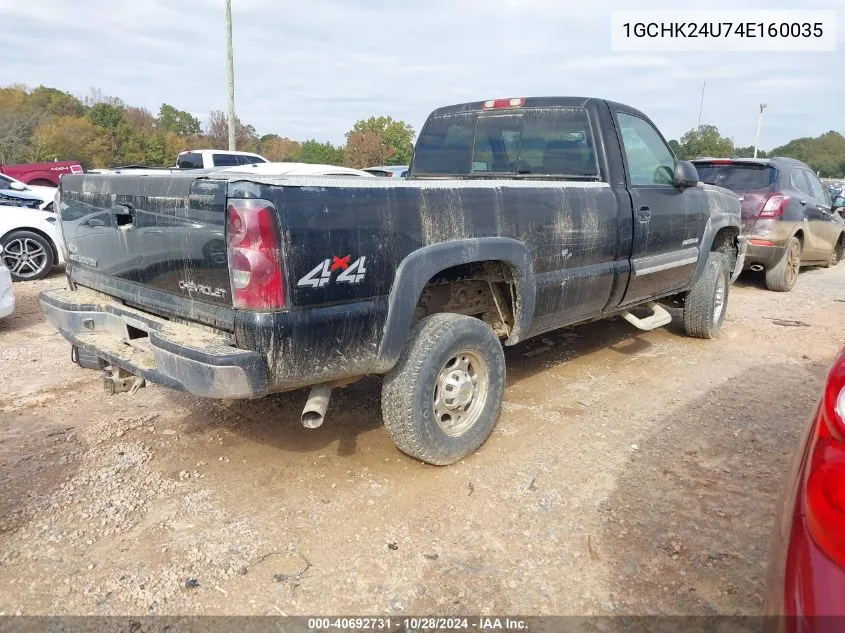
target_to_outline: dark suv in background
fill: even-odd
[[[787,291],[793,289],[801,265],[835,265],[842,258],[845,247],[845,221],[832,209],[829,191],[805,163],[790,158],[742,159],[701,158],[693,161],[702,182],[719,186],[733,191],[740,197],[742,212],[742,232],[749,239],[745,267],[754,270],[765,270],[766,285],[770,290]]]

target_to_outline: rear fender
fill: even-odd
[[[525,244],[517,240],[497,237],[459,240],[428,246],[413,252],[402,261],[398,268],[390,291],[388,313],[378,353],[379,364],[388,369],[395,363],[404,347],[418,301],[427,282],[439,272],[458,265],[486,261],[502,261],[510,265],[515,277],[516,289],[515,324],[506,344],[511,345],[521,340],[529,330],[533,315],[535,295],[535,284],[531,257]]]

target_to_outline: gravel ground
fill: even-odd
[[[758,275],[743,276],[732,289],[725,330],[716,341],[685,339],[677,324],[646,334],[617,319],[553,333],[507,350],[509,375],[502,418],[491,439],[476,455],[448,468],[420,464],[395,450],[380,423],[379,379],[366,379],[334,394],[326,424],[315,431],[298,425],[304,391],[247,402],[204,401],[152,385],[134,395],[105,396],[98,373],[71,365],[69,345],[47,325],[36,303],[39,290],[64,285],[61,273],[40,282],[15,285],[19,309],[0,324],[0,614],[467,614],[759,614],[768,546],[779,483],[835,354],[845,341],[845,265],[831,270],[806,270],[792,294],[766,292]]]

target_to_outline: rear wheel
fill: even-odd
[[[687,335],[700,338],[713,338],[719,331],[723,324],[727,307],[730,286],[729,267],[730,259],[724,252],[714,251],[709,253],[702,275],[685,297],[683,314],[685,331]]]
[[[499,417],[506,373],[503,350],[497,337],[490,327],[478,319],[458,314],[442,313],[425,318],[415,325],[397,364],[385,377],[382,392],[382,412],[388,434],[400,450],[422,461],[436,465],[446,465],[457,461],[475,452],[489,437]]]
[[[788,243],[786,251],[781,259],[777,264],[766,271],[765,278],[767,288],[774,291],[787,292],[792,290],[797,280],[800,268],[801,254],[801,241],[796,237],[792,237]]]
[[[52,247],[48,240],[42,236],[31,231],[14,231],[3,238],[2,245],[4,249],[0,258],[9,270],[14,281],[29,281],[41,279],[49,273],[53,266],[55,260]]]

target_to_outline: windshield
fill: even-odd
[[[412,170],[414,176],[549,176],[596,180],[599,175],[588,114],[584,109],[554,108],[518,111],[455,113],[430,118],[422,132],[416,148]]]
[[[696,163],[700,180],[705,183],[720,186],[736,192],[741,192],[765,188],[775,182],[777,174],[774,168],[765,164],[732,163],[728,164],[706,163]]]

